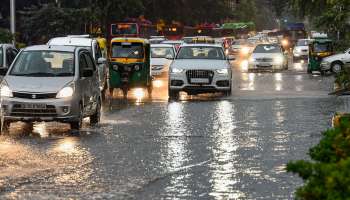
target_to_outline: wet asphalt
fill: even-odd
[[[241,70],[238,62],[234,64],[233,93],[231,97],[224,97],[220,94],[193,96],[182,94],[179,101],[167,102],[167,84],[165,79],[156,79],[152,97],[143,96],[140,91],[132,91],[128,101],[121,100],[121,93],[115,93],[113,98],[108,98],[104,106],[102,122],[98,127],[85,126],[81,132],[71,133],[67,125],[58,123],[36,124],[34,133],[28,135],[25,124],[12,124],[10,136],[0,136],[0,199],[169,199],[293,199],[295,189],[303,184],[302,180],[296,176],[285,171],[286,163],[291,160],[300,159],[308,159],[307,151],[320,140],[322,131],[330,127],[332,116],[339,106],[339,100],[327,94],[332,91],[334,78],[329,76],[308,75],[303,64],[294,64],[286,71],[275,73],[248,73]]]

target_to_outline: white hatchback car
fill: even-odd
[[[175,49],[173,45],[165,44],[152,44],[151,47],[151,60],[152,76],[156,76],[167,75],[171,62],[172,61],[168,59],[173,59],[175,56]]]
[[[108,67],[107,58],[103,57],[104,56],[99,46],[98,42],[95,38],[91,38],[87,35],[69,35],[71,36],[52,38],[47,44],[47,45],[56,46],[69,46],[84,47],[89,50],[92,55],[94,59],[95,63],[98,67],[99,78],[100,86],[101,91],[103,92],[107,89]]]
[[[169,76],[169,99],[178,99],[180,90],[186,92],[190,95],[204,93],[222,92],[226,95],[231,95],[232,73],[231,66],[224,53],[224,51],[221,45],[211,44],[182,44],[170,67]]]

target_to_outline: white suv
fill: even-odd
[[[331,71],[334,73],[339,73],[341,72],[344,65],[346,64],[350,64],[350,48],[342,53],[331,56],[324,58],[323,59],[321,65],[321,70],[324,71]]]
[[[169,79],[169,99],[175,99],[179,97],[179,92],[182,91],[186,92],[190,95],[194,94],[218,92],[222,92],[226,95],[231,95],[232,73],[231,66],[224,53],[222,46],[211,44],[184,44],[181,45],[176,57],[170,66]]]

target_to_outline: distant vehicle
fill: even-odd
[[[0,44],[0,75],[5,75],[8,69],[17,55],[18,54],[18,50],[11,44]]]
[[[322,71],[330,71],[334,73],[340,73],[343,69],[345,64],[350,64],[350,49],[347,50],[339,54],[337,54],[327,57],[323,58],[322,62],[321,63],[321,67]]]
[[[299,59],[308,59],[309,51],[309,39],[299,39],[295,46],[294,45],[293,54],[293,60],[294,62],[298,60]]]
[[[152,75],[155,76],[167,75],[169,70],[169,67],[171,63],[171,59],[175,58],[175,53],[176,51],[173,45],[165,44],[152,44],[151,47],[151,61]]]
[[[183,44],[180,48],[178,53],[170,66],[169,79],[169,99],[178,99],[180,91],[184,91],[191,95],[203,93],[222,92],[226,95],[230,95],[231,93],[232,75],[231,66],[224,53],[224,51],[221,45],[209,44]]]
[[[279,70],[288,69],[288,61],[287,56],[284,52],[282,47],[278,44],[261,44],[257,45],[249,59],[249,65],[248,69],[249,71],[256,70]]]
[[[107,83],[108,75],[108,67],[107,58],[103,57],[105,56],[102,52],[98,42],[95,38],[90,38],[89,36],[83,35],[69,35],[71,36],[53,38],[46,44],[52,46],[54,45],[57,46],[72,46],[83,47],[87,49],[91,53],[95,63],[98,67],[99,80],[101,92],[102,90],[103,94],[108,87]]]
[[[23,49],[16,58],[2,82],[0,86],[1,102],[1,132],[5,134],[8,130],[11,122],[23,121],[32,123],[38,121],[57,121],[71,124],[71,129],[81,129],[83,118],[90,117],[90,124],[98,124],[100,120],[101,100],[101,93],[99,89],[98,78],[98,71],[94,61],[89,51],[82,47],[64,46],[43,46],[34,46]]]
[[[110,39],[117,37],[134,37],[139,38],[137,37],[144,38],[150,38],[150,36],[157,35],[157,31],[156,26],[146,22],[137,21],[133,20],[135,21],[129,21],[116,23],[112,23],[110,26],[110,31],[109,35]]]
[[[173,45],[177,52],[178,48],[179,50],[180,45],[184,43],[184,41],[182,40],[168,40],[164,41],[160,44],[168,44]]]
[[[251,50],[253,47],[254,46],[250,44],[245,40],[242,39],[238,40],[234,40],[232,43],[231,47],[230,47],[228,52],[226,53],[229,55],[233,55],[237,57],[237,56],[241,57],[245,57],[248,56],[251,51]]]
[[[294,47],[298,40],[301,39],[307,38],[307,33],[305,29],[305,25],[302,23],[289,23],[284,27],[283,34],[283,39],[281,42],[285,50],[289,50]]]
[[[167,39],[163,36],[151,36],[151,38],[149,40],[150,44],[159,44],[166,40]]]

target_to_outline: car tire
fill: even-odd
[[[178,100],[179,98],[179,92],[178,91],[170,90],[169,88],[168,92],[169,90],[169,100]]]
[[[6,120],[1,120],[0,125],[1,126],[0,129],[1,129],[0,136],[1,134],[5,135],[9,134],[10,122]]]
[[[80,106],[80,112],[78,117],[79,118],[74,121],[70,122],[71,130],[80,130],[82,128],[83,116],[83,108],[84,107]]]
[[[232,89],[231,89],[229,90],[228,90],[224,92],[224,96],[229,97],[232,95]]]
[[[96,112],[91,116],[90,117],[90,124],[93,126],[97,125],[100,121],[101,115],[101,103],[99,100],[96,108]]]
[[[343,67],[343,64],[339,62],[334,62],[336,63],[333,63],[331,67],[331,71],[336,74],[338,74],[342,71]]]

